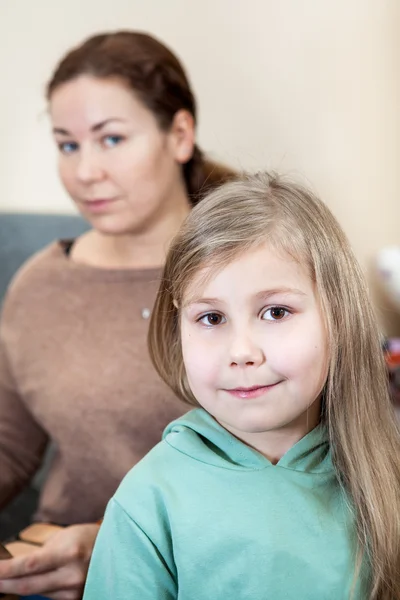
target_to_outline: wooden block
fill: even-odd
[[[10,553],[14,557],[27,555],[32,553],[38,550],[38,546],[23,542],[18,541],[14,541],[9,543],[4,546]]]
[[[59,526],[51,524],[45,523],[37,523],[27,527],[19,533],[19,538],[23,541],[36,544],[42,545],[48,541],[50,537],[63,528]]]

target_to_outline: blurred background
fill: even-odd
[[[44,86],[59,58],[74,44],[99,31],[131,28],[150,32],[172,48],[187,68],[199,105],[199,141],[204,150],[237,168],[256,169],[272,168],[305,178],[330,206],[344,227],[364,268],[368,271],[385,332],[392,335],[400,334],[398,312],[378,290],[371,272],[371,265],[379,248],[398,243],[400,222],[399,117],[400,82],[399,49],[400,3],[396,0],[209,0],[145,0],[34,0],[1,0],[0,7],[0,116],[0,212],[71,213],[75,210],[57,180],[56,153],[51,140],[44,96]]]

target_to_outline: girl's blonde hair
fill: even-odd
[[[327,327],[330,352],[329,374],[324,388],[322,419],[328,429],[334,463],[339,480],[349,495],[355,511],[359,544],[356,574],[363,560],[371,566],[371,585],[370,600],[398,600],[400,596],[400,439],[390,399],[380,334],[362,273],[344,233],[329,209],[306,188],[274,175],[261,174],[223,185],[206,196],[192,211],[170,248],[150,327],[149,346],[152,359],[159,374],[181,399],[191,404],[197,404],[186,379],[180,344],[179,311],[188,285],[203,268],[221,269],[238,255],[267,241],[276,249],[287,253],[307,267],[317,289]]]

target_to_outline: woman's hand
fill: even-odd
[[[67,527],[56,533],[42,546],[28,555],[0,561],[0,592],[21,595],[41,594],[53,600],[80,600],[82,596],[90,559],[99,528],[99,524],[84,524]]]

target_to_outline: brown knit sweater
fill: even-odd
[[[36,519],[63,524],[95,521],[102,516],[107,502],[126,473],[160,439],[163,427],[187,410],[157,376],[150,362],[147,350],[148,310],[152,307],[158,286],[160,270],[104,270],[78,264],[68,258],[61,243],[54,243],[29,261],[14,279],[4,304],[0,332],[0,507],[5,505],[32,476],[40,464],[47,441],[51,438],[57,447],[49,475],[43,489]]]

